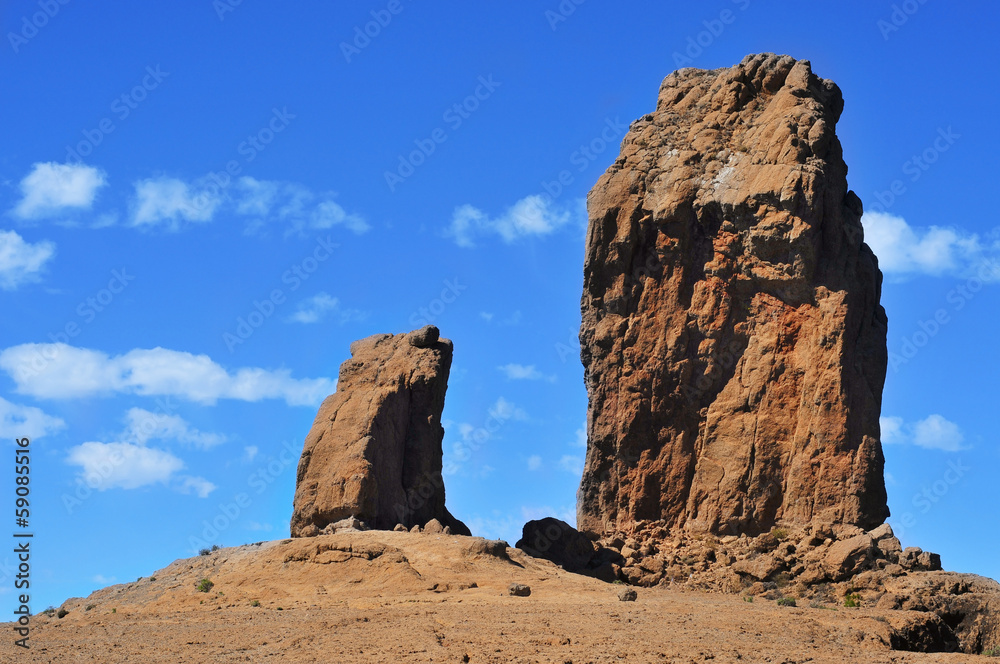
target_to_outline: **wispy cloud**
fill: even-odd
[[[0,287],[4,290],[13,290],[26,283],[32,283],[38,281],[42,272],[55,253],[55,245],[48,241],[42,241],[34,244],[27,242],[16,232],[12,230],[0,230]]]
[[[531,381],[538,380],[544,380],[555,383],[556,375],[545,375],[536,369],[534,365],[524,365],[511,363],[497,367],[509,380],[527,380]]]
[[[152,228],[156,227],[171,231],[180,230],[190,223],[209,223],[221,215],[229,215],[246,220],[248,231],[261,231],[269,224],[277,224],[289,232],[326,229],[342,226],[357,234],[366,232],[370,227],[361,216],[348,212],[336,202],[333,193],[316,193],[303,185],[289,182],[260,180],[243,176],[224,188],[210,176],[189,181],[166,177],[136,181],[130,207],[130,224],[135,227]]]
[[[862,219],[865,233],[865,241],[878,257],[880,270],[897,279],[917,275],[969,277],[978,276],[988,281],[1000,281],[1000,236],[994,233],[984,238],[957,228],[941,226],[919,227],[910,226],[904,218],[885,213],[867,212]]]
[[[180,483],[177,488],[177,491],[183,494],[194,494],[201,498],[207,498],[209,494],[217,488],[215,484],[201,477],[195,476],[184,476],[180,478]]]
[[[116,442],[107,443],[97,442],[86,442],[70,449],[67,459],[68,463],[81,467],[80,477],[90,487],[102,491],[114,488],[133,489],[152,484],[166,484],[176,472],[184,468],[184,463],[178,458],[168,452],[130,443]]]
[[[211,448],[225,442],[226,437],[222,434],[202,432],[192,427],[180,416],[153,412],[140,408],[135,407],[126,412],[126,428],[121,437],[126,441],[144,444],[151,440],[174,440],[186,445],[207,449]]]
[[[532,455],[528,457],[527,463],[528,471],[537,471],[541,469],[543,464],[542,457],[538,455]]]
[[[17,392],[44,399],[72,399],[119,393],[133,393],[148,396],[174,396],[205,404],[215,403],[220,398],[255,402],[265,399],[283,399],[290,405],[315,405],[335,390],[335,381],[324,378],[312,379],[293,379],[288,370],[267,370],[260,368],[242,368],[231,373],[207,356],[161,348],[137,349],[112,357],[103,352],[56,343],[52,344],[25,344],[8,348],[0,352],[0,367],[16,382]]]
[[[583,457],[572,455],[563,455],[558,462],[558,467],[564,471],[574,475],[582,475],[584,462]]]
[[[581,219],[579,201],[570,209],[564,209],[556,205],[547,197],[540,195],[530,195],[518,201],[499,216],[494,217],[471,205],[462,205],[455,210],[450,224],[445,231],[445,236],[454,240],[459,246],[470,248],[476,246],[476,239],[497,236],[505,243],[512,243],[523,238],[549,235],[571,223],[575,217],[578,222],[585,222],[586,218],[585,213]]]
[[[953,452],[969,449],[964,444],[965,437],[960,427],[955,423],[950,421],[938,414],[933,414],[924,419],[913,423],[907,423],[900,417],[880,417],[881,441],[888,445],[899,444],[910,444],[927,449],[932,449]]]
[[[31,172],[20,181],[22,198],[13,210],[14,215],[23,219],[35,219],[54,216],[69,210],[89,209],[95,200],[98,190],[107,184],[105,173],[97,168],[84,165],[61,164],[53,162],[35,163]]]
[[[295,313],[290,316],[288,321],[297,323],[310,324],[318,322],[331,315],[335,321],[342,325],[350,322],[364,320],[366,313],[359,310],[342,308],[338,299],[331,296],[325,292],[321,292],[300,302]]]
[[[0,438],[11,439],[25,437],[36,439],[65,428],[65,423],[62,419],[48,415],[36,407],[13,404],[0,396]]]
[[[207,182],[202,182],[192,185],[175,178],[162,177],[137,181],[131,206],[131,225],[138,227],[164,226],[169,230],[178,230],[187,222],[207,222],[212,220],[216,211],[222,204],[223,198],[217,191],[210,188]]]

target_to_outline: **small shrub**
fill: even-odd
[[[860,606],[860,596],[856,593],[848,593],[844,599],[844,606],[847,608],[856,608]]]
[[[213,552],[218,551],[221,547],[217,544],[213,544],[213,545],[211,548],[211,552]]]
[[[795,607],[797,604],[795,599],[790,597],[784,597],[777,600],[777,606],[784,606]]]
[[[56,614],[57,618],[61,619],[67,615],[70,612],[63,608],[60,608]]]
[[[257,600],[255,599],[250,602],[250,606],[254,607],[258,607],[260,606],[260,602]]]
[[[89,611],[95,608],[97,606],[93,604],[89,604],[85,607],[85,611]]]
[[[792,578],[790,574],[786,572],[781,572],[774,577],[774,582],[778,588],[785,588],[791,584]]]
[[[774,538],[780,542],[786,540],[789,536],[789,532],[784,528],[779,528],[775,527],[777,528],[772,529],[771,534]]]
[[[283,607],[278,606],[277,608],[276,606],[276,610],[279,611],[283,611]]]
[[[114,614],[118,613],[117,612],[116,608],[113,608],[111,612]]]
[[[195,588],[200,592],[206,593],[210,591],[215,584],[208,578],[202,578],[198,583]]]
[[[156,577],[155,576],[152,576],[148,578],[150,582],[154,582],[156,581]]]
[[[206,556],[210,554],[211,550],[208,548],[202,548],[198,552],[200,556]]]
[[[983,655],[987,657],[1000,657],[1000,647],[995,647],[983,651]]]
[[[754,597],[750,595],[744,595],[743,598],[744,602],[749,603],[753,603],[754,601]]]
[[[46,615],[51,617],[51,616],[55,614],[56,609],[52,606],[49,606],[49,607],[42,611],[42,614]]]

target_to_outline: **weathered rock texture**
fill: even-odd
[[[862,241],[861,202],[847,187],[847,170],[834,129],[844,103],[835,83],[814,76],[808,61],[767,54],[751,56],[729,70],[680,69],[662,82],[656,111],[632,124],[618,159],[591,190],[580,339],[589,397],[587,460],[578,501],[578,528],[593,535],[627,529],[638,520],[664,521],[669,528],[732,534],[767,532],[775,524],[840,523],[872,528],[888,517],[878,419],[886,365],[886,315],[879,303],[881,278],[874,255]]]
[[[407,334],[380,334],[352,343],[351,358],[341,365],[336,393],[325,399],[306,439],[298,470],[291,525],[292,537],[317,535],[330,525],[352,516],[375,529],[393,529],[398,523],[408,528],[419,527],[435,519],[456,534],[470,535],[468,528],[446,510],[442,468],[442,441],[444,432],[441,421],[453,349],[451,340],[440,339],[437,328],[429,326]]]

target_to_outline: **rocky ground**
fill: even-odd
[[[927,654],[896,651],[914,626],[926,623],[927,611],[887,608],[887,603],[862,597],[857,608],[845,608],[842,596],[780,603],[765,590],[757,594],[708,592],[689,579],[635,588],[635,601],[619,600],[628,587],[574,574],[498,542],[443,534],[367,531],[247,545],[179,561],[133,583],[112,586],[64,604],[65,617],[35,615],[30,652],[17,648],[9,637],[0,641],[1,662],[399,662],[837,662],[854,661],[895,663],[983,661],[978,657],[960,654]],[[530,587],[528,596],[511,596],[513,582]],[[786,586],[778,599],[792,596]]]

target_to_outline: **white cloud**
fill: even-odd
[[[162,177],[135,182],[135,192],[132,204],[131,225],[150,227],[162,224],[170,230],[178,230],[184,222],[210,222],[223,200],[216,188],[209,188],[203,183],[199,185],[190,185],[178,179]]]
[[[521,421],[526,420],[527,416],[526,412],[501,396],[488,410],[489,415],[499,421],[504,422],[511,419]]]
[[[363,233],[371,228],[362,217],[345,211],[335,200],[332,193],[315,193],[303,185],[288,182],[260,180],[250,177],[242,177],[225,186],[218,179],[207,176],[191,182],[165,177],[142,180],[135,183],[135,191],[131,206],[132,226],[153,227],[161,224],[169,230],[177,230],[186,222],[211,222],[218,214],[227,213],[248,219],[250,230],[256,230],[271,222],[278,222],[296,231],[329,229],[335,226],[343,226],[355,233]]]
[[[83,165],[61,164],[52,162],[34,164],[33,169],[20,183],[23,198],[13,210],[15,215],[24,219],[32,219],[55,215],[67,209],[85,209],[91,207],[99,189],[106,185],[106,176],[100,169]]]
[[[576,438],[572,445],[577,447],[587,448],[587,439],[586,426],[585,422],[582,428],[576,430]]]
[[[335,201],[332,193],[315,194],[303,185],[288,182],[259,180],[249,177],[241,177],[230,193],[235,214],[253,219],[250,228],[259,228],[271,221],[281,223],[294,230],[315,230],[343,226],[357,234],[365,233],[370,227],[361,216],[347,212]]]
[[[201,477],[193,476],[182,476],[180,485],[177,487],[177,491],[186,495],[194,493],[200,498],[206,498],[213,491],[217,488],[215,484]]]
[[[33,439],[39,438],[64,428],[66,424],[62,419],[48,415],[38,408],[11,403],[0,396],[0,438],[12,439],[26,437]]]
[[[191,427],[181,416],[156,413],[140,408],[131,408],[126,414],[126,428],[122,436],[124,440],[144,444],[150,440],[175,440],[181,443],[205,449],[213,447],[224,442],[227,438],[220,434],[203,432]]]
[[[493,318],[494,318],[494,314],[489,312],[480,312],[479,317],[487,322],[492,322]]]
[[[963,444],[965,437],[959,426],[938,414],[932,414],[926,418],[911,424],[905,423],[901,417],[880,417],[880,425],[882,434],[881,439],[884,444],[911,444],[927,449],[933,449],[954,452],[969,448]]]
[[[363,320],[367,315],[363,312],[358,310],[341,308],[339,300],[324,292],[320,292],[315,295],[300,302],[295,313],[289,317],[288,321],[306,324],[316,323],[328,315],[333,315],[337,322],[342,325],[353,321]]]
[[[116,577],[113,576],[107,577],[101,574],[98,574],[93,577],[93,581],[100,584],[110,584],[116,581]]]
[[[329,379],[293,379],[288,370],[267,370],[259,368],[240,368],[232,374],[206,356],[161,348],[132,350],[125,354],[111,357],[99,351],[56,343],[52,344],[25,344],[8,348],[0,352],[0,367],[14,379],[18,392],[40,398],[80,398],[113,393],[132,393],[148,396],[175,396],[205,404],[213,404],[219,399],[231,399],[255,402],[264,399],[284,399],[288,405],[316,405],[335,390],[336,382]]]
[[[903,432],[903,419],[900,417],[880,417],[879,421],[881,433],[881,442],[884,444],[900,444],[906,442],[906,437]]]
[[[538,371],[534,365],[523,365],[511,363],[497,367],[499,371],[503,372],[509,380],[546,380],[552,382],[556,380],[555,375],[547,376]]]
[[[570,211],[557,208],[548,197],[540,195],[532,195],[519,200],[499,217],[492,218],[486,213],[471,205],[460,206],[455,211],[450,225],[445,232],[446,237],[452,238],[460,247],[474,247],[476,237],[498,235],[505,243],[512,243],[521,238],[548,235],[565,226],[578,214],[578,210]]]
[[[86,484],[92,488],[102,491],[112,488],[132,489],[156,483],[166,484],[174,473],[182,469],[184,465],[180,459],[165,451],[122,442],[103,443],[99,442],[86,442],[69,450],[68,463],[81,467],[81,477]]]
[[[255,521],[251,521],[246,527],[247,530],[254,531],[261,531],[268,532],[273,529],[272,525],[268,523],[260,523]]]
[[[258,447],[253,445],[244,447],[244,453],[242,459],[243,463],[248,463],[252,462],[257,455],[259,451]]]
[[[542,465],[542,460],[541,456],[537,455],[530,455],[527,461],[528,471],[536,471],[541,469]]]
[[[964,277],[977,276],[989,281],[1000,281],[1000,263],[996,262],[1000,254],[1000,240],[996,237],[984,239],[957,228],[936,226],[924,227],[912,227],[903,218],[886,213],[868,212],[863,217],[865,240],[879,259],[879,268],[887,274],[899,278],[920,274],[936,276],[948,275]]]
[[[558,465],[560,469],[575,475],[582,475],[584,462],[584,458],[574,455],[564,455],[559,460]]]
[[[13,290],[23,284],[38,281],[41,273],[47,262],[55,255],[55,245],[49,241],[42,241],[34,244],[26,242],[18,233],[12,230],[0,230],[0,289],[7,290]]]

